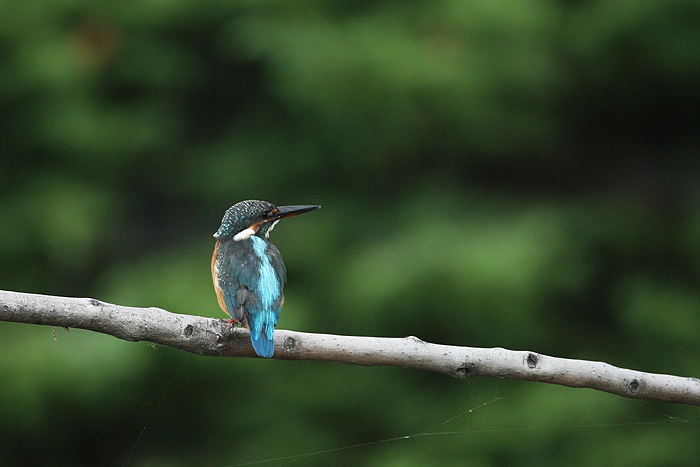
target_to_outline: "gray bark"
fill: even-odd
[[[488,376],[509,379],[551,383],[572,387],[593,389],[631,398],[673,402],[700,406],[700,379],[650,373],[615,367],[606,363],[553,357],[529,351],[516,351],[499,348],[478,348],[441,345],[425,342],[416,337],[396,338],[367,337],[304,333],[278,329],[275,333],[275,358],[289,360],[311,360],[370,366],[395,366],[436,372],[459,378],[471,376]],[[247,330],[218,319],[173,313],[157,308],[141,308],[115,305],[88,298],[75,298],[0,291],[0,321],[15,322],[85,329],[107,334],[129,341],[146,341],[202,355],[237,357],[254,357]]]

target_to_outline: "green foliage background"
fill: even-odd
[[[216,228],[225,209],[241,199],[259,198],[282,204],[318,203],[323,210],[278,225],[272,237],[285,257],[290,275],[280,327],[315,332],[420,338],[446,344],[524,349],[566,357],[601,360],[628,368],[700,377],[700,25],[700,1],[411,1],[174,1],[112,2],[66,0],[54,2],[4,2],[0,19],[0,288],[8,290],[98,298],[112,302],[222,318],[210,284],[209,262]],[[229,465],[328,450],[424,432],[450,431],[457,434],[417,437],[316,454],[293,465],[691,465],[700,457],[700,417],[696,408],[634,401],[587,390],[479,379],[464,381],[407,370],[296,362],[207,358],[87,332],[40,327],[0,323],[0,465]]]

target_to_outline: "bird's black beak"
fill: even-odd
[[[290,206],[279,206],[276,208],[280,211],[274,214],[273,219],[278,219],[295,216],[301,214],[315,210],[320,208],[322,206],[316,205],[292,205]]]

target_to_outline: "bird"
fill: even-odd
[[[302,205],[276,206],[270,202],[258,200],[245,200],[234,204],[225,212],[220,226],[214,235],[216,239],[211,264],[212,279],[219,306],[231,318],[229,322],[237,322],[250,329],[251,343],[257,355],[262,357],[271,358],[274,353],[274,329],[278,322],[284,300],[283,287],[286,281],[286,268],[279,250],[269,240],[270,233],[280,220],[318,209],[319,205]]]

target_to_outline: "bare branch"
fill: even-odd
[[[631,398],[681,403],[700,406],[700,379],[649,373],[615,367],[605,363],[552,357],[528,351],[515,351],[498,348],[475,348],[430,344],[415,337],[397,338],[383,338],[317,334],[278,330],[275,334],[275,359],[311,360],[370,366],[395,366],[436,372],[459,378],[470,376],[488,376],[509,379],[544,382],[572,387],[595,389]],[[0,291],[0,321],[16,322],[85,329],[108,334],[128,341],[147,341],[203,355],[249,357],[255,356],[251,346],[247,329],[237,328],[222,320],[173,313],[157,308],[139,308],[115,305],[88,298],[73,298]]]

